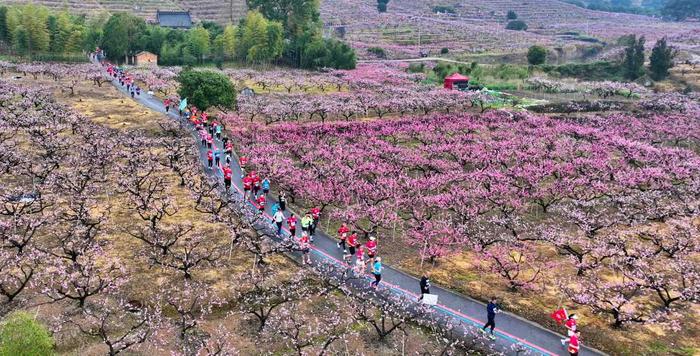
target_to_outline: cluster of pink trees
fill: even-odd
[[[176,79],[181,69],[180,67],[157,67],[153,68],[142,68],[136,69],[130,72],[134,80],[144,83],[149,90],[151,91],[160,93],[166,96],[173,94],[177,88],[177,83]]]
[[[239,99],[236,115],[224,115],[224,118],[235,120],[236,116],[252,122],[258,119],[268,124],[279,122],[308,121],[317,121],[324,122],[330,119],[348,121],[358,118],[372,116],[381,118],[387,115],[394,114],[402,116],[413,113],[426,114],[438,111],[443,113],[477,106],[482,109],[492,100],[488,94],[477,92],[447,91],[440,89],[431,90],[427,88],[421,90],[413,89],[398,89],[364,90],[349,92],[340,92],[323,95],[295,94],[289,95],[276,95],[241,97]]]
[[[649,92],[646,88],[635,83],[629,83],[608,81],[594,82],[566,82],[538,77],[528,78],[527,83],[532,90],[541,91],[552,93],[571,93],[578,92],[595,95],[602,98],[607,98],[617,96],[623,96],[629,98],[635,95],[645,94]]]
[[[697,301],[699,270],[693,262],[699,253],[697,217],[700,180],[700,157],[691,148],[698,146],[698,112],[668,116],[652,114],[635,117],[621,114],[605,117],[563,119],[508,112],[490,112],[483,115],[438,115],[406,118],[401,120],[306,125],[286,124],[269,127],[237,125],[234,131],[241,153],[250,158],[255,167],[302,204],[321,207],[326,214],[368,234],[380,233],[380,238],[394,246],[411,245],[420,259],[433,261],[468,251],[476,266],[500,276],[511,290],[530,288],[555,280],[572,301],[612,315],[616,326],[633,321],[656,321],[680,304]],[[610,299],[618,300],[622,295],[625,305],[610,307]],[[561,258],[545,258],[555,251]]]

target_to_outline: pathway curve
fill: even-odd
[[[512,345],[520,343],[532,354],[539,355],[568,355],[560,340],[563,336],[545,328],[540,325],[508,312],[503,312],[496,316],[496,338],[493,342],[496,349],[508,354],[515,354],[511,349]],[[481,327],[486,322],[486,308],[485,304],[472,298],[432,284],[431,293],[438,295],[438,305],[434,306],[437,311],[466,325]],[[398,294],[403,294],[417,299],[420,293],[419,280],[390,266],[384,265],[381,286],[388,288]],[[342,260],[342,251],[337,248],[336,240],[319,228],[314,238],[312,258],[312,262],[344,264]],[[161,100],[145,92],[133,99],[142,105],[176,120],[180,119],[177,112],[166,113]],[[242,194],[242,172],[236,157],[232,157],[231,167],[233,172],[232,188]],[[602,355],[602,352],[582,345],[580,355],[584,356],[597,355]],[[276,199],[268,199],[266,206],[265,216],[270,220],[270,210]],[[220,169],[215,169],[207,174],[214,175],[223,181],[223,175]],[[129,96],[125,88],[116,81],[112,81],[113,85],[124,94]],[[200,147],[200,161],[206,165],[206,151]],[[223,149],[220,141],[215,141],[216,146]],[[378,249],[381,255],[381,248],[389,248],[380,244]],[[302,233],[299,228],[297,234]],[[285,214],[289,214],[290,208]],[[285,229],[286,234],[290,232]],[[585,344],[585,334],[583,340]]]

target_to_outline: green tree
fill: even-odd
[[[625,78],[629,80],[635,80],[644,74],[644,61],[645,57],[644,50],[645,40],[644,36],[640,37],[636,40],[636,36],[633,36],[630,45],[625,50],[625,55],[622,63],[624,70]]]
[[[388,4],[389,0],[377,0],[377,8],[378,12],[383,13],[387,11]]]
[[[83,50],[90,51],[94,51],[96,47],[100,47],[102,43],[103,33],[103,29],[110,16],[109,12],[103,11],[90,17],[87,21],[85,26],[86,30],[85,35],[85,39],[83,45]]]
[[[45,7],[30,4],[22,6],[14,6],[8,11],[7,20],[7,25],[14,49],[23,54],[31,54],[37,52],[43,52],[49,50],[50,36],[47,25],[48,21],[49,13]]]
[[[547,54],[547,50],[543,47],[534,45],[530,47],[527,53],[527,59],[529,64],[533,65],[537,65],[544,64],[546,60]]]
[[[527,30],[528,26],[527,25],[524,21],[518,20],[514,20],[509,22],[506,26],[506,30],[513,30],[522,31]]]
[[[144,20],[133,15],[125,13],[117,13],[112,15],[106,23],[103,29],[103,37],[101,46],[106,52],[108,58],[114,61],[119,61],[124,58],[126,61],[128,56],[143,48],[139,42],[143,35],[146,29],[146,25]]]
[[[516,20],[518,17],[517,13],[513,10],[509,10],[507,13],[507,19],[510,20]]]
[[[673,61],[677,54],[677,50],[672,47],[668,46],[666,38],[664,37],[656,42],[650,57],[650,68],[651,75],[654,80],[662,80],[669,76],[669,69],[673,67],[674,63]]]
[[[330,39],[318,38],[305,48],[301,67],[311,69],[329,68],[344,69],[354,69],[356,66],[356,56],[354,50],[344,43],[334,39]]]
[[[230,24],[225,27],[223,32],[221,36],[223,55],[227,58],[232,58],[235,56],[236,40],[236,34],[237,30],[235,26]]]
[[[203,62],[204,57],[210,53],[210,35],[208,30],[203,27],[199,26],[189,30],[187,34],[186,39],[187,46],[191,54],[197,58],[200,63]]]
[[[0,41],[7,42],[9,42],[9,34],[7,24],[7,20],[8,8],[5,6],[0,6]]]
[[[145,32],[140,40],[140,43],[144,50],[148,51],[155,54],[160,55],[160,51],[167,39],[169,29],[158,26],[148,26]]]
[[[286,32],[286,36],[293,40],[301,36],[309,29],[320,29],[321,24],[319,8],[320,4],[320,0],[247,0],[248,6],[250,10],[257,10],[267,19],[274,21],[278,21],[282,23]]]
[[[178,77],[178,81],[180,85],[178,92],[181,98],[187,98],[188,102],[193,105],[202,110],[206,110],[211,107],[216,107],[223,110],[234,108],[236,101],[236,92],[234,87],[229,78],[220,72],[206,71],[184,70]]]
[[[696,0],[669,0],[666,4],[662,10],[662,14],[667,17],[680,21],[684,20],[690,17],[700,17],[700,1]]]
[[[53,355],[53,350],[54,342],[52,337],[44,326],[35,320],[31,314],[21,311],[10,314],[0,325],[0,356],[34,356]]]

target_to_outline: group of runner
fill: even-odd
[[[132,98],[136,96],[140,96],[141,90],[139,86],[135,84],[133,77],[130,76],[128,72],[111,64],[109,64],[106,69],[108,74],[114,78],[118,80],[121,86],[126,88],[127,92],[129,92]]]

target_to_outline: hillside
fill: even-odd
[[[698,50],[691,40],[698,37],[699,24],[665,22],[651,17],[589,10],[557,0],[541,0],[534,2],[511,0],[468,1],[464,0],[451,1],[433,0],[418,1],[408,0],[391,0],[388,5],[388,11],[383,14],[377,13],[375,0],[334,0],[322,2],[322,14],[327,23],[344,27],[346,39],[352,42],[355,47],[382,46],[394,56],[414,57],[421,49],[436,52],[446,47],[452,52],[481,53],[485,52],[508,53],[522,51],[534,43],[545,45],[551,48],[582,47],[596,43],[613,41],[622,35],[633,33],[646,36],[649,44],[663,36],[669,36],[673,42],[687,50]],[[515,11],[520,19],[527,23],[528,31],[505,31],[506,15],[509,10]],[[432,10],[437,6],[447,7],[451,13],[436,13]]]

